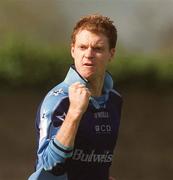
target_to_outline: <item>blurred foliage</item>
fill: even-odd
[[[46,89],[51,87],[63,80],[65,75],[67,72],[70,64],[72,63],[72,59],[70,55],[70,51],[69,47],[52,46],[48,46],[41,44],[37,44],[27,41],[22,41],[15,40],[7,42],[0,47],[0,80],[2,88],[31,88]],[[112,75],[115,80],[120,84],[125,85],[129,84],[145,86],[173,86],[173,56],[163,55],[152,55],[148,56],[139,54],[130,54],[121,50],[118,50],[116,56],[108,68]]]
[[[63,79],[64,75],[68,69],[70,63],[70,55],[65,47],[47,47],[46,45],[27,43],[25,41],[15,42],[13,41],[6,44],[0,48],[0,75],[1,87],[12,87],[27,88],[34,88],[47,87]]]
[[[172,55],[164,54],[151,55],[141,54],[135,53],[137,54],[133,54],[122,52],[120,51],[112,64],[109,66],[109,70],[111,71],[114,78],[120,83],[124,85],[133,84],[131,85],[146,86],[169,87],[173,85],[173,57]]]

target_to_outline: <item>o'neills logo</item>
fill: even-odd
[[[107,163],[112,162],[113,154],[109,154],[111,153],[108,151],[107,151],[103,154],[97,154],[94,149],[93,151],[92,149],[91,153],[83,153],[85,152],[81,149],[75,149],[75,151],[73,153],[72,159],[75,160],[77,160],[83,162],[90,162],[103,163]]]

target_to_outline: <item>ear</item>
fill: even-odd
[[[71,44],[71,55],[74,59],[74,46],[75,45]]]
[[[116,50],[117,49],[114,48],[110,49],[110,62],[113,57],[114,57]]]

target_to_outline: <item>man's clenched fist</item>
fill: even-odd
[[[85,85],[80,83],[81,82],[77,82],[73,84],[69,87],[69,97],[70,105],[69,109],[74,113],[77,113],[82,115],[86,110],[88,106],[89,100],[90,95],[91,97],[91,92],[89,90]]]

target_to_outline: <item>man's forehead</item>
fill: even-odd
[[[106,36],[102,34],[98,34],[85,30],[83,30],[79,32],[76,34],[76,42],[79,43],[84,43],[91,42],[95,44],[99,44],[102,45],[103,43],[103,45],[108,42],[108,40]]]

